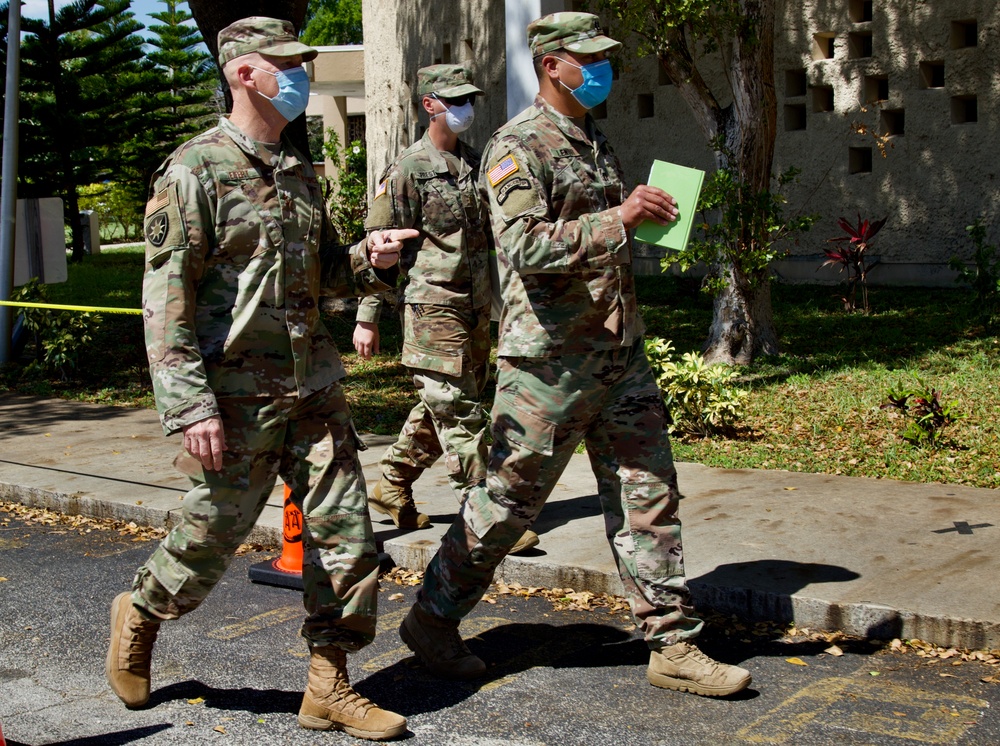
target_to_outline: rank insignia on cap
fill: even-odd
[[[489,171],[487,175],[492,186],[495,186],[511,175],[519,170],[519,166],[512,155],[508,155],[493,167]]]
[[[387,179],[381,182],[377,187],[374,196],[374,200],[385,194],[387,190]]]

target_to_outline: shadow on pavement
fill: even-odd
[[[171,724],[164,723],[159,725],[149,726],[121,731],[108,733],[82,738],[75,738],[69,741],[54,742],[49,746],[119,746],[132,743],[168,729],[175,727]],[[7,746],[28,746],[19,742],[8,738],[6,742]]]

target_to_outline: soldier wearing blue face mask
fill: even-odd
[[[250,16],[227,27],[219,33],[219,63],[233,96],[233,113],[175,150],[157,170],[145,216],[146,266],[143,281],[144,326],[155,399],[165,434],[179,434],[184,446],[174,465],[192,481],[174,528],[136,573],[131,589],[113,599],[106,676],[113,691],[129,707],[143,707],[150,695],[152,650],[161,624],[195,610],[221,578],[235,551],[253,527],[280,475],[303,515],[303,577],[306,617],[301,630],[310,651],[308,680],[297,719],[303,728],[344,730],[355,737],[382,740],[406,733],[406,718],[378,707],[351,689],[346,656],[369,643],[375,635],[378,560],[358,451],[363,447],[354,429],[340,379],[346,374],[331,337],[319,315],[319,293],[356,297],[393,287],[396,274],[382,272],[396,264],[403,240],[416,237],[414,230],[378,230],[351,248],[340,246],[325,211],[320,186],[309,160],[281,135],[288,124],[305,110],[310,84],[302,63],[315,58],[318,51],[298,42],[289,21]]]
[[[722,697],[742,690],[752,681],[749,671],[712,660],[693,644],[704,624],[694,611],[685,578],[679,516],[679,493],[663,400],[643,350],[643,325],[635,294],[630,231],[647,218],[665,225],[677,218],[676,202],[667,192],[644,184],[627,191],[620,163],[589,111],[611,92],[611,67],[606,57],[623,45],[605,35],[596,15],[564,11],[539,18],[528,26],[527,39],[540,87],[535,102],[496,131],[483,152],[479,186],[488,205],[497,252],[503,306],[499,324],[497,379],[486,479],[474,486],[426,571],[418,600],[400,627],[401,638],[436,675],[468,680],[484,675],[486,664],[466,647],[457,627],[486,591],[498,565],[525,530],[529,530],[579,444],[584,442],[595,475],[609,542],[635,619],[651,651],[646,678],[653,686]]]

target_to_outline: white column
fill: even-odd
[[[506,49],[507,117],[512,117],[527,107],[533,101],[538,89],[537,82],[532,63],[532,57],[527,45],[526,29],[530,22],[544,15],[567,10],[568,1],[563,0],[505,0]]]

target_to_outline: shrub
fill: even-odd
[[[669,427],[670,432],[700,437],[707,437],[732,427],[743,413],[743,404],[749,393],[732,384],[738,375],[731,367],[722,363],[707,365],[702,355],[688,352],[675,359],[671,342],[660,338],[652,338],[645,341],[646,352],[672,421]]]
[[[324,155],[339,167],[336,177],[326,177],[324,194],[330,217],[341,243],[351,243],[365,236],[364,223],[367,212],[367,157],[364,145],[361,141],[354,140],[342,153],[338,135],[332,127],[327,129],[327,140],[323,147]]]
[[[972,267],[967,266],[963,260],[956,256],[951,258],[949,265],[959,273],[956,282],[969,284],[974,292],[973,304],[983,324],[990,324],[996,321],[996,317],[1000,309],[1000,259],[997,246],[986,243],[986,229],[981,220],[977,219],[974,224],[965,228],[975,246]]]
[[[874,237],[886,223],[887,217],[873,222],[866,219],[862,220],[859,213],[857,225],[852,225],[844,218],[838,219],[838,224],[848,235],[828,239],[828,242],[836,244],[835,248],[827,248],[823,250],[827,258],[821,267],[839,264],[842,272],[847,271],[847,291],[842,299],[845,310],[852,311],[857,310],[856,292],[860,285],[862,292],[862,311],[867,314],[870,310],[868,298],[867,279],[868,272],[877,262],[869,263],[868,250]]]
[[[81,353],[92,340],[94,332],[101,321],[100,316],[85,312],[67,311],[22,307],[25,328],[35,336],[36,359],[23,372],[28,375],[37,372],[58,372],[63,380],[67,380],[69,372],[77,368]],[[47,303],[45,288],[34,278],[16,290],[12,297],[14,301],[37,303]]]
[[[881,405],[881,409],[896,409],[909,419],[904,430],[900,433],[900,437],[914,445],[925,445],[937,446],[940,440],[942,430],[962,417],[957,410],[958,402],[941,402],[941,392],[927,385],[918,377],[914,376],[915,386],[908,389],[890,389],[887,395],[887,401]]]

